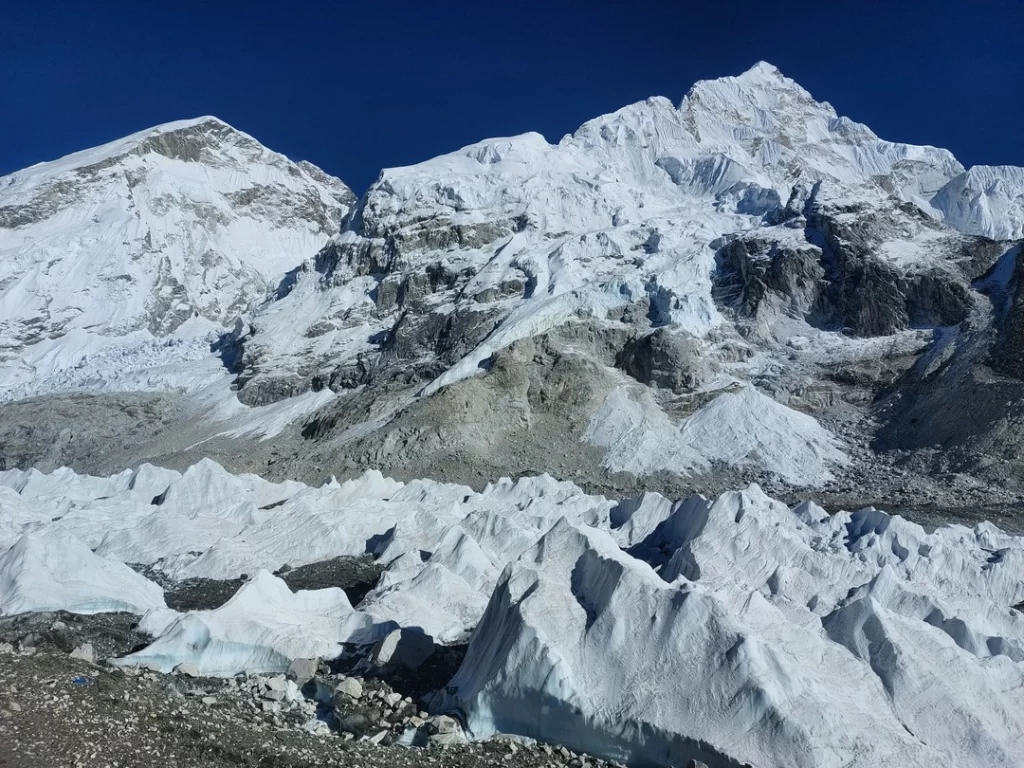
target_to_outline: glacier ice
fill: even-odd
[[[372,644],[397,627],[391,622],[375,622],[371,616],[353,610],[343,590],[336,588],[292,592],[282,580],[263,570],[239,589],[233,597],[221,607],[206,611],[191,611],[174,618],[161,610],[143,619],[142,627],[151,629],[160,636],[150,645],[123,658],[119,663],[152,665],[168,672],[181,663],[191,663],[204,675],[229,676],[242,672],[274,673],[287,671],[294,658],[334,658],[339,654],[343,643]]]
[[[156,640],[122,661],[171,668],[187,660],[208,674],[285,670],[292,658],[336,656],[343,643],[371,644],[400,626],[444,644],[469,640],[469,654],[434,706],[459,710],[475,737],[501,731],[539,738],[638,765],[669,765],[695,759],[726,764],[821,766],[888,764],[922,766],[953,760],[970,766],[1017,765],[1024,750],[1024,614],[1024,540],[987,523],[930,529],[873,508],[830,514],[808,501],[789,507],[753,486],[709,499],[699,496],[675,502],[653,493],[614,502],[548,476],[499,480],[480,491],[427,480],[399,483],[372,472],[342,484],[332,479],[316,488],[233,474],[206,460],[181,474],[145,465],[107,478],[13,470],[0,474],[0,506],[10,538],[0,540],[0,610],[128,610],[145,614],[141,627]],[[341,555],[371,552],[385,568],[380,581],[355,609],[339,589],[292,592],[271,570]],[[121,563],[144,563],[170,577],[255,575],[223,607],[179,614],[164,607],[161,589]]]

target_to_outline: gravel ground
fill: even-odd
[[[176,766],[259,766],[263,768],[335,766],[375,768],[500,766],[507,768],[605,767],[613,764],[575,754],[561,747],[501,739],[442,746],[406,747],[395,743],[412,722],[438,723],[420,710],[422,703],[393,690],[382,677],[361,679],[359,697],[333,695],[330,703],[318,702],[312,691],[330,690],[346,677],[322,665],[297,701],[271,700],[271,678],[263,675],[216,679],[116,667],[76,658],[62,648],[90,641],[99,655],[122,652],[136,639],[129,614],[85,616],[51,614],[27,614],[0,622],[0,768],[79,766],[86,768],[140,768]]]
[[[424,766],[507,766],[511,768],[540,768],[544,766],[599,766],[607,764],[550,747],[498,740],[442,747],[408,748],[343,737],[333,731],[318,736],[301,730],[301,717],[261,711],[238,683],[145,672],[135,675],[58,654],[38,651],[30,656],[0,652],[0,767],[9,768],[68,766],[99,767],[236,766],[286,767],[311,766]]]

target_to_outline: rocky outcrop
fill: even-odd
[[[1014,262],[1008,283],[1000,292],[999,299],[1005,303],[998,334],[997,340],[992,349],[991,364],[997,370],[1008,375],[1024,380],[1024,250],[1018,247],[1015,254],[1007,254]]]
[[[888,336],[912,327],[942,327],[958,325],[966,318],[974,302],[969,284],[976,261],[989,266],[995,257],[994,244],[983,238],[968,238],[943,230],[910,205],[820,205],[812,198],[805,207],[805,215],[784,218],[783,224],[729,239],[718,248],[715,293],[719,302],[733,310],[741,319],[764,322],[779,314],[800,319],[817,328],[862,337]],[[895,247],[905,247],[915,251],[933,251],[904,264],[888,255]]]
[[[676,393],[692,390],[705,383],[711,377],[712,367],[698,341],[683,331],[673,331],[666,328],[659,328],[646,335],[634,340],[624,348],[618,357],[618,365],[628,374],[641,383],[669,389]]]

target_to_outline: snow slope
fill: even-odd
[[[0,382],[7,386],[39,383],[71,369],[94,367],[101,348],[126,348],[136,367],[153,367],[176,350],[156,340],[166,337],[201,338],[209,355],[208,333],[232,326],[252,302],[277,285],[286,272],[314,254],[336,228],[354,199],[348,187],[308,163],[294,163],[214,117],[206,117],[158,126],[97,148],[86,150],[0,178],[0,363]],[[189,350],[179,350],[178,360],[195,359]],[[103,380],[77,384],[103,388]]]
[[[679,472],[706,471],[713,461],[736,467],[755,467],[794,486],[823,484],[832,477],[832,470],[848,462],[834,437],[813,418],[784,406],[749,385],[734,392],[727,390],[678,424],[673,424],[647,393],[637,388],[632,392],[622,388],[613,391],[593,417],[586,434],[592,443],[606,448],[605,463],[611,469],[641,474],[661,469]]]
[[[480,492],[427,480],[400,484],[372,472],[346,484],[330,480],[318,488],[231,475],[208,461],[180,474],[145,466],[106,479],[15,470],[0,474],[0,505],[23,537],[0,556],[0,608],[6,614],[60,604],[73,610],[150,609],[141,625],[157,639],[122,663],[153,663],[167,670],[187,660],[208,674],[284,670],[291,658],[336,655],[342,642],[371,643],[398,625],[449,643],[471,638],[466,660],[434,705],[459,710],[475,737],[501,731],[539,738],[638,765],[679,765],[692,758],[715,764],[811,766],[930,765],[1019,766],[1024,752],[1024,613],[1024,541],[987,524],[928,529],[872,508],[830,516],[810,502],[787,507],[753,486],[709,500],[699,496],[674,503],[655,494],[615,502],[546,476],[498,481]],[[354,609],[338,589],[292,593],[269,569],[369,550],[385,568],[380,584]],[[170,576],[257,574],[222,608],[177,614],[163,607],[158,588],[116,561],[148,563]],[[75,598],[56,602],[47,596],[46,562],[76,562]],[[10,584],[36,586],[12,603]]]
[[[975,166],[952,179],[936,193],[931,202],[934,207],[942,212],[947,223],[963,232],[982,235],[998,239],[1024,239],[1024,168],[1009,166]]]

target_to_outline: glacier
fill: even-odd
[[[477,739],[501,732],[529,736],[634,765],[673,765],[694,758],[721,765],[933,765],[940,760],[980,766],[1019,766],[1024,744],[1024,613],[1024,539],[986,523],[930,529],[873,508],[829,515],[810,501],[787,506],[753,486],[708,500],[700,495],[675,502],[655,494],[619,500],[587,494],[571,483],[544,476],[499,480],[480,491],[435,481],[395,482],[373,471],[343,484],[331,478],[318,487],[232,474],[206,459],[182,473],[146,465],[105,478],[17,469],[0,473],[0,511],[10,533],[0,544],[0,611],[6,615],[35,610],[128,610],[139,614],[154,642],[117,662],[170,670],[185,662],[210,675],[284,671],[293,658],[338,656],[346,643],[372,644],[397,627],[429,635],[437,643],[470,642],[466,658],[453,680],[434,698],[434,709],[458,712]],[[366,551],[385,567],[379,584],[355,607],[338,588],[291,592],[272,570]],[[180,613],[165,608],[159,587],[124,564],[144,564],[165,578],[253,576],[220,608]],[[65,575],[53,583],[56,562]]]

